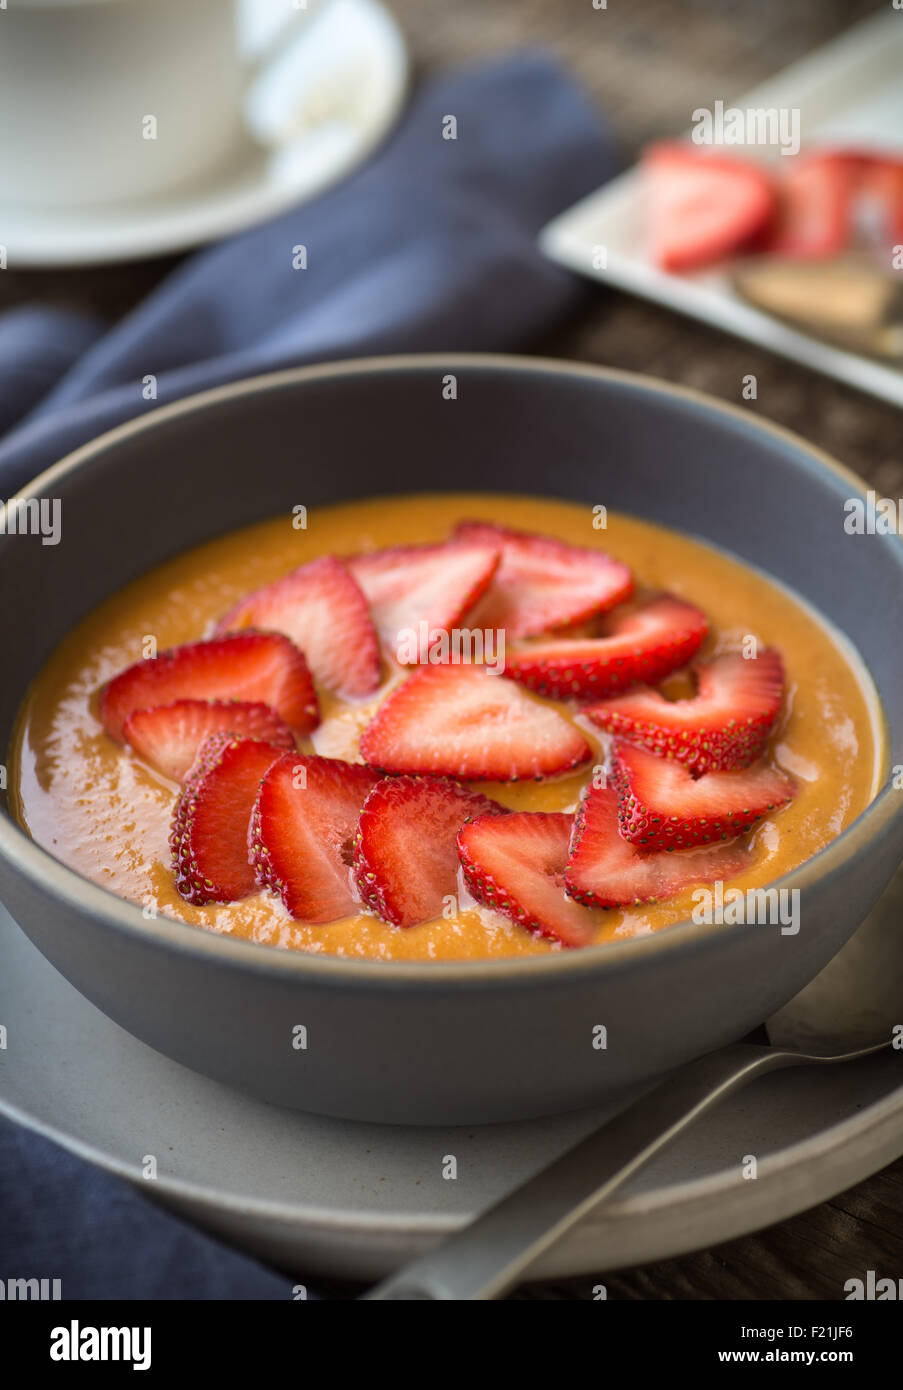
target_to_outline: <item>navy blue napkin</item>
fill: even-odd
[[[270,1271],[255,1260],[233,1250],[150,1201],[139,1189],[64,1150],[53,1142],[0,1116],[0,1284],[12,1279],[47,1280],[51,1297],[54,1279],[61,1299],[206,1299],[293,1300],[300,1281]]]
[[[565,76],[541,54],[525,53],[442,77],[420,92],[395,136],[363,170],[321,198],[185,260],[127,319],[108,329],[84,314],[58,309],[15,310],[0,316],[0,428],[19,422],[0,444],[0,497],[8,497],[29,478],[96,434],[158,405],[233,379],[306,362],[397,351],[497,350],[523,346],[574,308],[582,291],[576,280],[547,261],[536,250],[536,234],[547,220],[607,179],[613,171],[608,143],[597,115]],[[0,1119],[0,1278],[60,1277],[63,1298],[292,1298],[292,1282],[220,1244],[147,1200],[142,1193],[34,1134]],[[144,399],[143,382],[156,376],[157,401]],[[307,269],[292,268],[297,246],[306,247]],[[447,116],[455,116],[457,139],[442,138]]]

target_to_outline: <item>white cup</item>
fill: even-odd
[[[242,119],[246,89],[276,45],[268,44],[266,54],[249,61],[239,49],[235,0],[0,0],[0,204],[67,206],[147,198],[165,190],[207,180],[252,143]],[[282,0],[286,14],[276,39],[285,38],[285,28],[305,22],[322,0]]]

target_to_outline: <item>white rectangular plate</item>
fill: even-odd
[[[665,272],[653,263],[645,247],[641,174],[634,167],[556,218],[541,232],[540,245],[549,256],[576,271],[659,302],[898,405],[903,405],[903,371],[828,344],[749,306],[732,291],[726,272],[716,270],[680,275]],[[903,150],[903,11],[888,7],[766,83],[729,104],[741,107],[799,107],[802,146],[825,142]],[[741,155],[765,158],[765,152],[754,147],[739,147]],[[604,247],[604,269],[593,263]]]

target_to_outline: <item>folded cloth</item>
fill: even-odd
[[[612,160],[599,118],[580,91],[541,53],[527,52],[445,76],[424,87],[397,133],[371,162],[342,185],[315,200],[187,259],[138,307],[79,356],[85,324],[51,309],[40,310],[42,332],[0,318],[0,344],[17,364],[16,374],[0,376],[0,420],[24,416],[0,446],[0,497],[8,497],[36,473],[103,431],[159,405],[234,379],[307,362],[398,351],[499,350],[520,346],[568,312],[585,291],[575,279],[539,254],[535,235],[548,219],[612,175]],[[37,406],[19,380],[46,381],[56,365],[64,370]]]
[[[0,378],[0,420],[21,419],[0,447],[0,497],[9,497],[34,474],[99,433],[154,406],[239,377],[322,359],[413,350],[492,350],[516,347],[564,316],[582,292],[575,279],[545,260],[536,249],[536,234],[546,220],[611,176],[612,161],[598,117],[560,71],[542,55],[527,53],[444,77],[422,90],[398,132],[377,157],[346,183],[316,200],[186,260],[126,319],[105,333],[83,317],[56,310],[13,311],[0,319],[0,347],[6,367]],[[63,1298],[292,1298],[292,1282],[237,1254],[145,1199],[142,1193],[39,1136],[0,1119],[0,1278],[60,1277]],[[157,402],[145,400],[145,377],[156,377]]]
[[[233,1250],[159,1207],[128,1183],[66,1151],[53,1142],[0,1116],[0,1279],[10,1299],[9,1280],[47,1280],[46,1292],[53,1297],[55,1279],[60,1299],[205,1299],[291,1300],[304,1295],[298,1280],[272,1272],[256,1261]]]
[[[3,368],[0,383],[0,437],[10,429],[41,401],[79,359],[104,333],[106,326],[100,318],[80,311],[29,304],[12,309],[0,316],[0,362]]]

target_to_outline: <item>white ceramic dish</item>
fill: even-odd
[[[424,1250],[596,1126],[613,1107],[527,1122],[471,1128],[400,1128],[318,1118],[266,1105],[198,1075],[152,1051],[111,1022],[61,977],[0,908],[0,1019],[7,1027],[7,1049],[0,1051],[0,1111],[140,1186],[143,1156],[154,1153],[159,1163],[153,1194],[202,1225],[307,1279],[318,1275],[375,1280]],[[574,1275],[644,1263],[722,1242],[810,1207],[884,1166],[903,1149],[903,1098],[899,1054],[886,1054],[844,1069],[789,1072],[766,1078],[726,1104],[630,1183],[616,1201],[585,1222],[537,1267],[536,1276]],[[459,1161],[456,1180],[442,1178],[444,1159],[451,1154]],[[758,1177],[746,1180],[741,1169],[747,1154],[757,1157]]]
[[[391,13],[376,0],[330,0],[303,31],[286,43],[284,51],[272,61],[249,94],[245,120],[255,140],[236,153],[236,162],[210,182],[145,200],[72,208],[21,207],[0,198],[0,240],[6,248],[7,268],[54,267],[109,263],[172,253],[243,230],[315,195],[357,166],[389,131],[400,111],[407,87],[408,63],[404,39]]]
[[[642,193],[640,172],[634,167],[556,218],[541,232],[541,244],[548,255],[572,269],[660,303],[753,342],[897,405],[903,405],[903,371],[827,344],[748,305],[732,291],[724,270],[709,270],[677,276],[658,269],[644,249]],[[888,7],[763,85],[726,105],[741,107],[799,107],[803,145],[821,142],[890,148],[903,152],[903,14]],[[605,269],[593,265],[598,247],[605,248]],[[743,157],[764,153],[751,147],[737,150]]]

